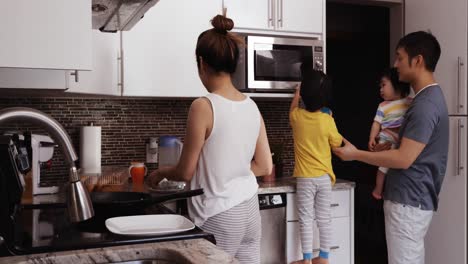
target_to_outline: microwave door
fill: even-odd
[[[314,43],[318,40],[301,40],[280,38],[262,37],[253,37],[248,39],[248,87],[251,89],[270,89],[289,90],[294,89],[296,85],[300,83],[301,79],[301,73],[300,68],[303,61],[307,60],[314,61]]]
[[[299,53],[295,51],[281,50],[272,50],[266,51],[262,50],[256,52],[255,60],[256,60],[254,67],[255,75],[255,80],[260,80],[286,82],[297,82],[301,80],[301,73],[300,69],[302,62],[301,58]]]
[[[301,53],[293,50],[273,49],[269,50],[254,50],[254,62],[251,67],[253,67],[253,71],[251,71],[250,79],[253,81],[249,86],[249,87],[260,89],[293,89],[300,82],[301,78],[300,67],[302,63]]]

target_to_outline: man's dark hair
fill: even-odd
[[[426,69],[431,72],[435,71],[437,63],[440,57],[441,51],[440,45],[436,38],[430,33],[422,31],[418,31],[409,34],[400,39],[396,49],[402,48],[408,53],[409,57],[409,62],[416,56],[420,55],[424,58],[425,64]]]
[[[409,96],[408,95],[410,91],[410,86],[408,83],[400,81],[399,78],[398,73],[396,68],[389,68],[385,70],[384,70],[381,76],[386,78],[389,79],[395,91],[401,95],[403,97]]]
[[[304,103],[306,110],[313,112],[318,110],[327,105],[330,97],[332,84],[331,79],[327,77],[324,73],[320,71],[314,70],[311,63],[303,63],[301,66],[301,71],[302,79],[300,93],[302,100]]]

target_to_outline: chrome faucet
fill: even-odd
[[[88,219],[94,216],[94,212],[91,200],[88,192],[80,180],[75,163],[78,158],[72,144],[69,136],[61,125],[54,119],[48,115],[38,110],[24,107],[13,107],[0,110],[0,124],[10,121],[27,121],[42,126],[49,132],[51,136],[61,148],[70,168],[69,171],[69,185],[67,195],[67,205],[71,222],[80,222]]]

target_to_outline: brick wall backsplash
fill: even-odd
[[[0,109],[8,107],[31,107],[47,113],[57,120],[68,132],[79,157],[79,143],[80,127],[88,125],[93,122],[95,126],[102,126],[102,166],[111,165],[126,165],[135,160],[145,161],[145,145],[150,136],[173,135],[183,138],[185,132],[187,115],[192,99],[158,99],[136,98],[90,97],[8,97],[0,99]],[[284,175],[291,175],[293,162],[293,144],[291,131],[288,120],[289,100],[279,101],[256,101],[265,121],[270,145],[282,144],[284,149],[283,153]],[[63,163],[63,157],[60,150],[56,148],[53,163],[57,165],[52,172],[48,173],[43,181],[44,185],[52,185],[61,184],[67,180],[67,169]],[[12,130],[27,131],[34,133],[46,133],[42,128],[26,123],[8,123],[0,126],[0,131]],[[155,168],[154,164],[150,164],[149,168]]]

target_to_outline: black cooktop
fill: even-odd
[[[104,222],[107,218],[118,216],[150,214],[167,214],[173,212],[162,205],[157,204],[143,208],[136,208],[132,211],[123,212],[115,211],[110,208],[105,212],[96,212],[96,216],[87,221],[75,224],[69,222],[68,213],[66,208],[53,208],[49,207],[40,209],[34,208],[23,208],[17,215],[15,225],[15,234],[14,242],[9,247],[13,254],[27,254],[80,249],[143,243],[205,238],[214,243],[215,243],[214,236],[204,232],[198,227],[192,230],[181,233],[157,236],[124,236],[111,233],[106,228]]]

